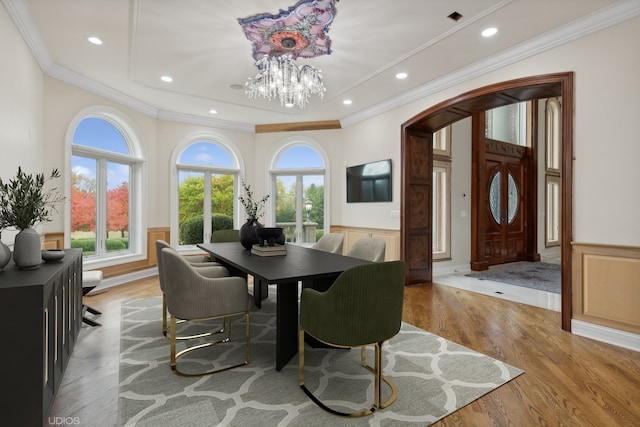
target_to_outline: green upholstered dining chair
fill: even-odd
[[[343,245],[344,235],[341,233],[327,233],[322,236],[316,243],[311,246],[311,248],[328,252],[333,253],[342,254],[343,250]]]
[[[405,283],[405,261],[390,261],[357,266],[344,271],[327,291],[321,292],[308,288],[303,290],[300,303],[299,332],[299,384],[303,391],[319,406],[325,410],[336,415],[354,417],[368,415],[380,408],[384,408],[390,405],[396,400],[398,393],[397,388],[391,380],[382,374],[382,344],[397,334],[401,328],[404,287]],[[304,380],[305,333],[325,344],[337,347],[350,348],[361,347],[361,361],[363,366],[374,373],[374,402],[370,408],[357,413],[345,413],[330,408],[305,387]],[[367,365],[365,349],[370,345],[374,346],[374,367]],[[381,402],[383,380],[391,389],[391,396],[385,402]]]
[[[163,273],[165,277],[165,287],[167,306],[170,317],[169,337],[170,341],[170,367],[175,374],[183,376],[197,376],[211,374],[234,368],[249,363],[250,353],[250,296],[246,279],[239,277],[207,277],[201,274],[202,269],[193,266],[172,248],[164,248],[161,253]],[[246,347],[244,356],[240,362],[221,367],[213,361],[214,368],[204,372],[188,373],[180,370],[177,362],[180,357],[190,352],[215,345],[229,342],[231,338],[230,318],[245,315],[246,327]],[[224,330],[228,331],[223,339],[215,341],[211,338],[205,343],[189,346],[176,353],[177,331],[176,326],[179,320],[186,322],[199,322],[214,319],[221,319],[225,325]],[[196,339],[211,337],[219,331],[197,334],[190,337],[182,337],[186,340],[192,338]]]
[[[240,242],[240,231],[236,229],[225,229],[223,230],[216,230],[212,233],[211,238],[211,243],[234,242]]]
[[[374,262],[382,262],[385,260],[386,242],[382,238],[368,237],[357,239],[349,248],[344,255],[367,260]]]
[[[163,261],[161,256],[162,250],[166,248],[178,252],[164,240],[156,240],[156,254],[157,258],[159,282],[162,293],[163,302],[162,303],[162,331],[163,335],[167,336],[167,307],[165,287],[165,279],[162,266]],[[192,265],[200,270],[200,273],[208,277],[222,277],[229,276],[229,271],[219,263],[207,261],[211,258],[196,256],[187,256],[183,258]]]

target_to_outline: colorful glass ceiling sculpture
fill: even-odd
[[[291,55],[293,59],[301,58],[310,58],[331,53],[330,40],[327,34],[329,27],[335,15],[335,3],[339,0],[302,0],[287,10],[280,10],[279,15],[261,14],[238,20],[244,31],[247,38],[253,44],[253,59],[257,61],[267,56],[274,57],[285,55]]]

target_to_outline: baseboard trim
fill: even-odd
[[[574,319],[572,321],[572,332],[573,334],[622,347],[632,350],[640,352],[640,335],[628,332],[606,327]]]

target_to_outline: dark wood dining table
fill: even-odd
[[[302,286],[322,290],[328,289],[338,276],[344,271],[355,266],[372,263],[370,261],[322,251],[299,245],[286,243],[286,255],[274,256],[261,256],[253,254],[238,242],[218,243],[199,244],[198,247],[210,254],[215,260],[228,268],[231,275],[245,277],[252,275],[254,282],[254,302],[257,307],[261,307],[261,301],[268,296],[267,285],[276,285],[276,370],[281,370],[297,352],[298,322],[298,283],[302,281]]]

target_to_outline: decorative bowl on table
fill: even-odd
[[[41,254],[42,258],[45,262],[54,262],[62,260],[65,255],[64,251],[60,249],[54,249],[50,250],[42,250]]]
[[[275,246],[275,244],[284,244],[284,240],[285,241],[282,227],[260,227],[256,230],[257,232],[260,246]]]

